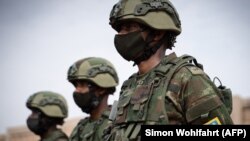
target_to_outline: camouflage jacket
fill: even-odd
[[[84,118],[85,119],[80,120],[76,127],[73,130],[73,131],[70,136],[70,141],[98,141],[102,140],[104,130],[109,127],[110,124],[111,126],[111,122],[108,118],[110,111],[110,109],[104,111],[100,119],[94,121],[92,120],[88,117]]]
[[[60,129],[57,129],[57,130],[50,132],[46,137],[41,139],[40,141],[68,141],[69,140],[67,135]]]
[[[111,132],[111,140],[116,140],[120,141],[127,140],[140,140],[139,133],[142,124],[151,125],[155,125],[174,124],[178,125],[187,124],[233,124],[230,116],[226,108],[219,97],[217,88],[202,69],[188,62],[177,69],[173,71],[173,75],[169,76],[173,67],[177,65],[179,60],[185,60],[185,58],[176,57],[175,52],[163,58],[163,59],[156,67],[149,72],[143,75],[133,74],[128,80],[123,83],[120,94],[116,118],[114,122],[114,127]]]

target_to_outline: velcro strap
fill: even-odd
[[[138,136],[141,129],[141,125],[139,124],[138,123],[133,131],[131,137],[130,135],[130,139],[136,139],[137,135]]]
[[[135,124],[133,122],[131,125],[130,123],[125,132],[125,137],[130,137],[128,136],[132,133],[131,132],[134,128]]]
[[[198,118],[202,115],[207,113],[212,110],[218,107],[223,104],[222,102],[216,94],[215,96],[213,96],[209,98],[204,101],[200,102],[189,109],[187,110],[186,115],[187,122],[193,121],[194,119]]]

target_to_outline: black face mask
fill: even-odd
[[[122,57],[128,61],[133,61],[142,54],[143,54],[144,50],[147,50],[145,49],[149,48],[148,44],[146,43],[142,37],[141,32],[142,31],[136,31],[127,34],[123,34],[119,35],[120,34],[115,35],[115,39],[114,40],[115,46],[118,52]]]
[[[154,35],[149,32],[148,36],[145,41],[140,33],[143,31],[136,31],[126,34],[118,35],[120,34],[115,35],[115,39],[114,40],[115,46],[118,52],[122,57],[128,61],[132,61],[131,60],[135,62],[135,64],[139,64],[142,61],[146,60],[152,56],[158,50],[162,44],[163,43],[162,40],[153,46],[148,45],[153,41]]]
[[[94,108],[98,106],[101,100],[101,97],[98,98],[93,92],[84,93],[74,92],[73,95],[74,100],[77,106],[81,108],[82,111],[86,113],[90,113]]]
[[[31,118],[29,117],[26,122],[28,127],[31,131],[37,135],[41,135],[45,133],[48,129],[48,125],[47,127],[42,121],[41,117],[40,116],[36,118]]]

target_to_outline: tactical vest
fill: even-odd
[[[57,130],[53,131],[55,132],[50,133],[50,135],[44,139],[41,139],[41,141],[57,141],[59,139],[66,141],[68,141],[69,140],[66,134],[60,130],[59,129]]]
[[[163,59],[157,67],[150,72],[142,76],[136,77],[136,74],[132,75],[128,80],[123,83],[120,95],[118,106],[117,116],[115,120],[115,124],[116,126],[112,134],[112,139],[117,140],[140,140],[139,133],[141,129],[141,125],[155,125],[178,124],[188,124],[185,118],[185,114],[182,109],[183,105],[182,101],[178,101],[175,96],[171,95],[171,92],[175,92],[179,90],[172,84],[170,82],[175,72],[181,68],[185,66],[196,66],[198,70],[198,68],[202,69],[202,64],[197,63],[196,59],[191,56],[186,55],[176,58],[174,53]]]
[[[70,137],[70,141],[98,141],[102,139],[103,134],[103,130],[107,128],[110,123],[110,121],[108,118],[110,111],[105,111],[102,115],[102,117],[96,121],[91,121],[89,117],[82,119],[77,125],[74,129]]]

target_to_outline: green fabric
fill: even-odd
[[[69,140],[67,136],[62,130],[58,129],[54,131],[53,131],[48,134],[48,136],[45,136],[47,137],[41,139],[40,141],[68,141]]]
[[[117,116],[114,122],[116,127],[111,131],[112,139],[116,140],[117,139],[131,140],[135,137],[136,141],[140,138],[139,135],[134,136],[139,128],[133,128],[132,133],[125,137],[124,134],[128,127],[132,124],[140,125],[143,124],[159,124],[163,125],[170,124],[175,124],[179,125],[184,124],[204,124],[217,116],[222,124],[233,124],[229,114],[219,98],[219,94],[217,88],[200,68],[202,65],[198,64],[194,57],[186,55],[177,58],[175,54],[171,54],[163,59],[159,65],[146,74],[141,76],[137,75],[133,75],[129,80],[125,81],[120,94],[118,110]],[[191,64],[192,60],[195,65]],[[209,105],[206,108],[205,105]]]
[[[88,117],[81,120],[78,124],[73,130],[70,136],[70,141],[98,141],[103,140],[104,135],[104,130],[108,128],[111,124],[110,120],[108,118],[110,111],[111,110],[105,110],[100,119],[94,121],[89,118]]]

